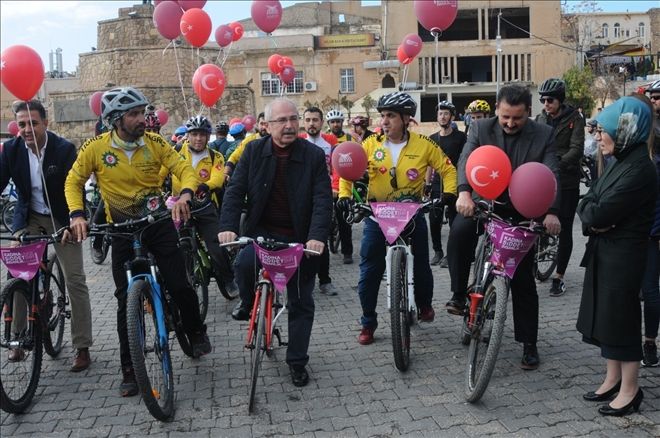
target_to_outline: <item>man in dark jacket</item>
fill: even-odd
[[[573,245],[572,234],[573,223],[579,199],[580,173],[580,161],[583,156],[585,132],[585,122],[580,113],[571,106],[564,104],[565,96],[565,84],[563,80],[552,78],[543,82],[539,88],[540,100],[544,107],[541,113],[536,117],[536,121],[553,127],[555,136],[555,145],[560,162],[561,202],[559,216],[562,231],[559,236],[556,273],[550,289],[550,296],[557,297],[563,295],[566,290],[563,279],[571,254]]]
[[[234,172],[224,198],[218,240],[222,243],[232,242],[237,238],[242,207],[247,195],[247,217],[245,223],[245,234],[254,238],[260,236],[286,242],[304,243],[307,249],[320,252],[324,251],[330,228],[333,203],[329,176],[324,152],[312,143],[298,137],[299,117],[295,103],[286,98],[279,98],[270,103],[265,109],[265,116],[271,136],[255,140],[248,144]],[[289,315],[288,320],[289,341],[286,358],[289,365],[293,384],[297,386],[304,386],[308,383],[309,377],[305,367],[309,359],[307,354],[314,316],[313,292],[318,259],[303,257],[300,267],[287,286]],[[246,246],[238,256],[235,266],[241,301],[232,314],[236,320],[248,320],[254,296],[256,265],[255,252],[252,246]]]
[[[528,119],[527,115],[531,105],[531,95],[528,89],[520,85],[506,85],[500,89],[497,98],[497,117],[474,121],[458,163],[458,199],[456,203],[457,214],[452,225],[448,239],[448,258],[453,296],[446,306],[449,313],[462,316],[465,307],[469,274],[478,238],[477,231],[478,224],[472,217],[476,207],[466,173],[466,163],[471,153],[480,145],[495,145],[503,150],[509,156],[513,170],[526,162],[540,162],[548,166],[558,179],[559,167],[552,128]],[[538,330],[538,298],[533,270],[533,255],[531,251],[520,263],[510,283],[512,294],[515,340],[524,344],[521,368],[529,370],[537,368],[540,362],[536,346]],[[495,212],[503,217],[510,217],[516,221],[525,220],[512,206],[507,190],[496,201]],[[542,222],[552,235],[560,232],[559,213],[559,196]]]
[[[27,102],[19,101],[14,104],[13,109],[21,135],[5,143],[0,161],[0,191],[4,190],[10,178],[14,181],[18,197],[12,228],[16,234],[39,234],[42,228],[49,235],[61,227],[69,226],[69,213],[64,193],[64,185],[66,177],[76,158],[76,148],[72,143],[47,130],[48,122],[45,109],[39,101],[34,100]],[[92,345],[92,330],[91,309],[83,264],[82,245],[78,243],[61,244],[57,242],[54,246],[58,258],[62,266],[71,306],[71,332],[72,342],[76,350],[71,371],[78,372],[88,368],[91,362],[88,348]],[[19,361],[23,359],[23,353],[19,348],[9,351],[8,361]],[[20,311],[15,315],[14,324],[19,324]]]

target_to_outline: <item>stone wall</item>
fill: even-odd
[[[650,22],[650,40],[651,50],[653,54],[660,54],[660,8],[653,8],[648,11]],[[656,71],[660,71],[660,67],[656,66]]]

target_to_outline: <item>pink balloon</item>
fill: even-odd
[[[242,124],[245,126],[248,131],[252,130],[252,129],[256,123],[256,118],[252,115],[245,115],[242,120]]]
[[[183,12],[177,2],[173,1],[164,1],[159,4],[156,7],[153,14],[153,21],[159,33],[168,40],[176,39],[180,34],[180,23]]]
[[[34,49],[24,45],[13,45],[2,51],[0,58],[2,66],[0,77],[1,82],[13,95],[22,100],[27,101],[33,98],[43,83],[44,79],[44,66],[42,60]]]
[[[215,31],[215,39],[217,43],[220,47],[225,47],[229,45],[233,40],[234,33],[233,29],[226,25],[220,25]]]
[[[17,122],[15,121],[10,121],[8,124],[7,129],[11,136],[17,136],[19,132],[19,128]]]
[[[511,201],[516,210],[525,217],[530,219],[534,218],[538,218],[546,214],[555,199],[557,191],[557,182],[554,174],[546,165],[536,162],[529,162],[518,167],[512,174],[509,187],[509,193]]]
[[[416,34],[411,33],[405,36],[401,44],[403,50],[407,56],[407,57],[412,58],[416,57],[421,51],[423,47],[423,43],[421,38]]]
[[[185,11],[195,8],[201,9],[205,6],[206,2],[206,0],[178,0],[178,3],[181,8]]]
[[[256,0],[252,2],[251,11],[251,16],[256,26],[266,33],[272,33],[280,24],[282,16],[282,7],[279,0]]]
[[[282,70],[279,75],[280,80],[283,84],[288,85],[294,80],[296,75],[296,71],[294,67],[291,65],[286,65]]]
[[[89,102],[89,106],[91,110],[96,116],[100,116],[101,114],[101,99],[103,95],[104,92],[100,91],[97,91],[90,96]]]
[[[447,30],[455,20],[457,14],[458,4],[457,0],[430,1],[428,0],[414,0],[414,9],[417,19],[422,26],[429,31],[434,32]]]
[[[167,123],[169,119],[169,115],[168,114],[165,110],[159,109],[155,111],[155,115],[157,116],[161,126],[163,126]]]

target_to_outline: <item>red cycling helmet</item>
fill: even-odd
[[[369,118],[367,117],[358,115],[358,116],[353,117],[350,122],[352,126],[361,126],[361,127],[366,129],[369,125]]]

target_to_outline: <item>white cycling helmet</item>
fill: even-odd
[[[106,121],[107,125],[110,127],[127,112],[134,108],[148,105],[149,103],[144,95],[139,91],[131,87],[123,87],[109,90],[104,93],[101,99],[102,118]]]
[[[336,109],[331,109],[326,115],[326,119],[327,121],[338,120],[344,120],[344,114],[340,111]]]

